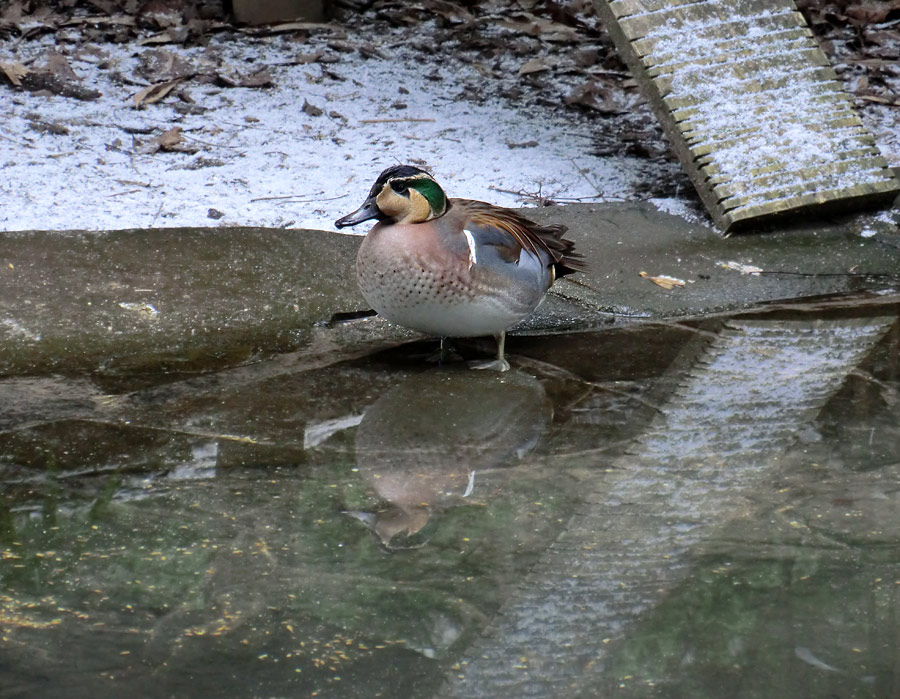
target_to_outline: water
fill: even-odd
[[[0,418],[0,697],[566,697],[896,697],[900,692],[900,331],[897,302],[829,304],[682,324],[651,324],[593,333],[510,339],[514,371],[500,375],[426,363],[432,343],[414,343],[313,367],[289,355],[195,376],[80,376],[5,380]],[[465,341],[458,350],[469,359],[491,346]]]

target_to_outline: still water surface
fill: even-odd
[[[647,325],[601,332],[510,339],[514,371],[500,375],[423,362],[433,344],[419,343],[310,368],[285,356],[190,378],[165,376],[8,379],[1,384],[7,407],[0,415],[0,697],[700,697],[900,697],[900,327],[897,303],[875,304],[803,307],[694,323]],[[461,344],[463,355],[477,354],[478,345]]]

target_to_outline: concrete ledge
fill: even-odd
[[[250,355],[258,349],[294,348],[317,322],[326,321],[336,309],[356,310],[365,305],[357,290],[353,271],[359,239],[319,231],[258,229],[162,230],[128,230],[105,233],[67,233],[43,232],[11,233],[0,236],[0,374],[150,366],[170,361],[185,362],[200,356],[207,366],[215,364],[215,354]]]
[[[97,370],[113,372],[170,368],[206,370],[245,361],[257,352],[301,349],[334,314],[367,309],[355,285],[355,254],[361,239],[318,230],[230,229],[135,230],[98,233],[26,232],[0,236],[0,375]],[[524,211],[533,220],[563,222],[590,264],[590,271],[559,281],[549,299],[517,331],[548,332],[594,328],[613,322],[701,315],[751,307],[771,301],[897,287],[900,264],[900,241],[889,225],[864,238],[848,224],[800,228],[766,235],[723,239],[716,231],[658,211],[650,204],[626,203],[552,207]],[[415,336],[380,322],[362,321],[353,339],[383,340],[387,330],[399,341]],[[664,289],[649,279],[665,275],[685,282],[682,288]],[[339,352],[347,334],[337,330],[328,339]],[[739,264],[762,268],[760,276],[740,272]]]

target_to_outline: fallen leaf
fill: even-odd
[[[900,106],[900,100],[893,100],[886,98],[874,95],[858,95],[857,97],[860,99],[872,102],[894,106]]]
[[[898,4],[893,2],[883,2],[879,3],[868,3],[848,6],[844,9],[844,13],[851,21],[851,23],[859,25],[877,24],[885,21],[890,13],[899,9]]]
[[[190,60],[176,53],[163,49],[151,49],[141,52],[139,58],[139,64],[135,70],[135,74],[150,83],[154,84],[179,78],[187,79],[194,75],[196,71]]]
[[[619,114],[623,111],[614,99],[612,91],[596,81],[590,81],[575,88],[565,100],[566,104],[583,106],[608,114]]]
[[[518,75],[521,76],[550,70],[550,65],[544,60],[540,58],[534,58],[521,65],[518,71]]]
[[[315,117],[320,116],[324,113],[323,109],[314,105],[310,103],[306,100],[304,100],[304,104],[301,110],[308,115]]]
[[[180,77],[173,80],[155,84],[145,88],[133,96],[134,108],[138,109],[145,105],[155,103],[163,99],[180,83],[185,79]]]
[[[266,36],[275,34],[302,31],[318,30],[332,32],[336,32],[336,27],[326,23],[304,22],[289,22],[272,25],[240,27],[236,28],[238,32],[253,35],[262,35]]]
[[[48,56],[44,68],[44,70],[53,75],[59,80],[64,81],[70,81],[79,79],[66,57],[52,50]]]
[[[473,16],[467,9],[460,5],[442,0],[426,0],[423,4],[425,8],[451,22],[468,22],[473,20]]]
[[[227,87],[243,87],[248,88],[263,87],[271,85],[273,81],[272,77],[267,68],[263,68],[248,76],[243,75],[234,70],[229,68],[218,72],[216,76],[218,82]]]
[[[647,272],[642,271],[639,273],[642,278],[646,278],[661,287],[668,290],[678,287],[684,287],[687,282],[667,275],[651,276]]]
[[[111,0],[89,0],[89,4],[94,6],[96,8],[108,15],[114,14],[116,8],[116,4]]]
[[[143,154],[153,154],[159,151],[191,154],[196,153],[199,149],[198,147],[185,143],[182,133],[181,127],[175,126],[140,146],[137,150]]]
[[[366,43],[358,45],[358,49],[361,55],[366,58],[378,58],[385,60],[390,57],[373,45]]]
[[[38,119],[33,119],[28,123],[29,128],[40,133],[49,133],[55,135],[67,135],[70,133],[68,128],[61,124],[56,122],[49,122]]]
[[[192,144],[186,143],[182,135],[182,129],[176,126],[160,135],[156,140],[161,150],[168,152],[173,152],[191,154],[198,152],[199,148]]]
[[[240,86],[249,88],[270,86],[273,82],[273,79],[270,72],[267,68],[263,68],[245,77],[240,81]]]
[[[27,68],[20,63],[12,63],[0,62],[0,68],[12,84],[18,87],[22,85],[22,80],[29,72]]]
[[[309,64],[317,62],[324,56],[324,52],[320,50],[313,53],[307,54],[298,54],[295,58],[296,63],[301,65],[305,64]]]
[[[156,139],[161,148],[168,150],[173,148],[182,142],[182,128],[177,126],[166,131]]]
[[[525,12],[514,15],[500,22],[499,25],[516,32],[553,42],[569,42],[576,43],[582,39],[576,29],[551,20],[536,16],[530,13]]]

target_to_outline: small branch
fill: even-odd
[[[576,170],[582,177],[594,190],[599,197],[600,193],[600,188],[596,184],[589,179],[586,173],[588,171],[582,169],[578,166],[573,158],[570,158],[570,161]]]
[[[900,101],[887,99],[879,96],[871,95],[856,95],[856,98],[867,101],[888,106],[900,107]]]
[[[254,198],[250,200],[251,203],[261,201],[262,201],[291,199],[296,195],[283,195],[281,196],[274,196]]]
[[[34,149],[36,147],[32,144],[21,142],[2,134],[0,134],[0,138],[7,140],[17,145],[17,146]]]
[[[434,122],[435,118],[413,118],[393,118],[371,119],[366,119],[360,120],[360,123],[366,124],[389,123],[414,122]]]
[[[827,277],[867,278],[886,279],[900,279],[900,275],[896,274],[881,272],[874,272],[870,273],[860,272],[828,273],[815,273],[784,271],[766,270],[762,270],[751,274],[760,276],[767,275],[796,276],[812,278]]]
[[[297,195],[287,195],[255,198],[250,200],[251,203],[261,201],[281,200],[285,203],[311,203],[332,201],[344,198],[348,196],[347,194],[337,196],[328,198],[298,199],[292,199]]]

